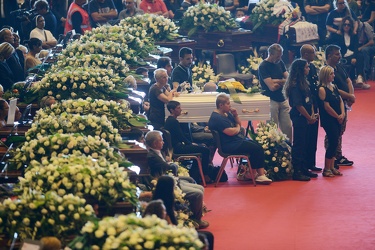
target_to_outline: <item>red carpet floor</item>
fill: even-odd
[[[239,182],[235,179],[236,167],[232,169],[227,165],[226,170],[229,176],[229,181],[215,188],[212,184],[207,187],[205,193],[205,202],[211,211],[203,218],[211,223],[209,229],[215,236],[215,250],[245,250],[249,249],[266,250],[276,249],[280,250],[295,249],[301,250],[350,249],[357,249],[366,250],[375,249],[375,166],[373,161],[375,153],[375,83],[371,82],[372,86],[371,90],[356,90],[357,101],[349,115],[348,125],[343,141],[343,151],[345,156],[355,162],[354,166],[340,168],[344,176],[332,178],[323,178],[321,174],[310,182],[285,181],[281,182],[276,182],[269,186],[259,185],[255,187],[249,182]],[[324,160],[324,149],[323,144],[324,130],[320,128],[317,157],[317,165],[322,167]],[[222,157],[215,155],[215,165],[220,165]]]

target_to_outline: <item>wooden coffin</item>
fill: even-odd
[[[206,32],[202,31],[195,33],[191,38],[197,41],[195,49],[211,50],[215,51],[228,52],[245,51],[250,50],[251,46],[251,40],[252,32],[248,30],[231,30],[233,31],[219,32]]]
[[[177,119],[181,122],[208,122],[210,116],[212,112],[216,107],[216,100],[217,92],[209,92],[207,93],[200,93],[182,94],[178,97],[174,97],[173,101],[175,100],[181,103],[182,113]],[[269,98],[259,93],[249,95],[249,94],[242,93],[238,95],[242,103],[243,104],[235,103],[231,98],[231,106],[237,109],[239,116],[242,121],[249,121],[253,120],[260,121],[265,121],[270,119],[270,102]],[[166,119],[170,113],[166,108]]]

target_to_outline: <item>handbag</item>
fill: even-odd
[[[240,166],[239,164],[239,171],[237,175],[237,180],[242,181],[251,180],[250,168],[246,165],[241,164]]]

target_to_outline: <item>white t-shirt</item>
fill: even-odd
[[[57,41],[56,39],[49,30],[47,30],[43,29],[43,30],[38,28],[34,28],[30,33],[30,38],[39,38],[42,42],[51,41]]]

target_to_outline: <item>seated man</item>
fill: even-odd
[[[162,155],[161,150],[164,144],[161,131],[154,130],[147,133],[145,137],[145,143],[149,150],[147,157],[148,163],[152,177],[159,177],[162,175],[166,174],[167,171],[171,169],[177,173],[176,165],[168,163],[164,156]],[[209,223],[203,220],[202,221],[203,204],[204,188],[201,186],[196,184],[192,178],[188,177],[178,177],[178,184],[181,189],[185,194],[185,198],[189,201],[193,219],[198,223],[200,229],[208,227]]]
[[[88,12],[92,20],[92,28],[97,27],[101,25],[107,24],[108,22],[117,18],[118,14],[114,4],[112,0],[91,0],[88,4]]]
[[[198,144],[192,142],[185,136],[178,120],[177,121],[177,117],[181,115],[181,107],[179,102],[173,100],[168,102],[167,108],[171,115],[167,118],[165,123],[164,128],[170,132],[171,136],[174,153],[178,154],[201,153],[202,155],[201,159],[202,163],[202,169],[205,176],[206,182],[210,182],[210,178],[208,177],[208,173],[209,157],[210,153],[209,149],[203,146],[199,146]]]

